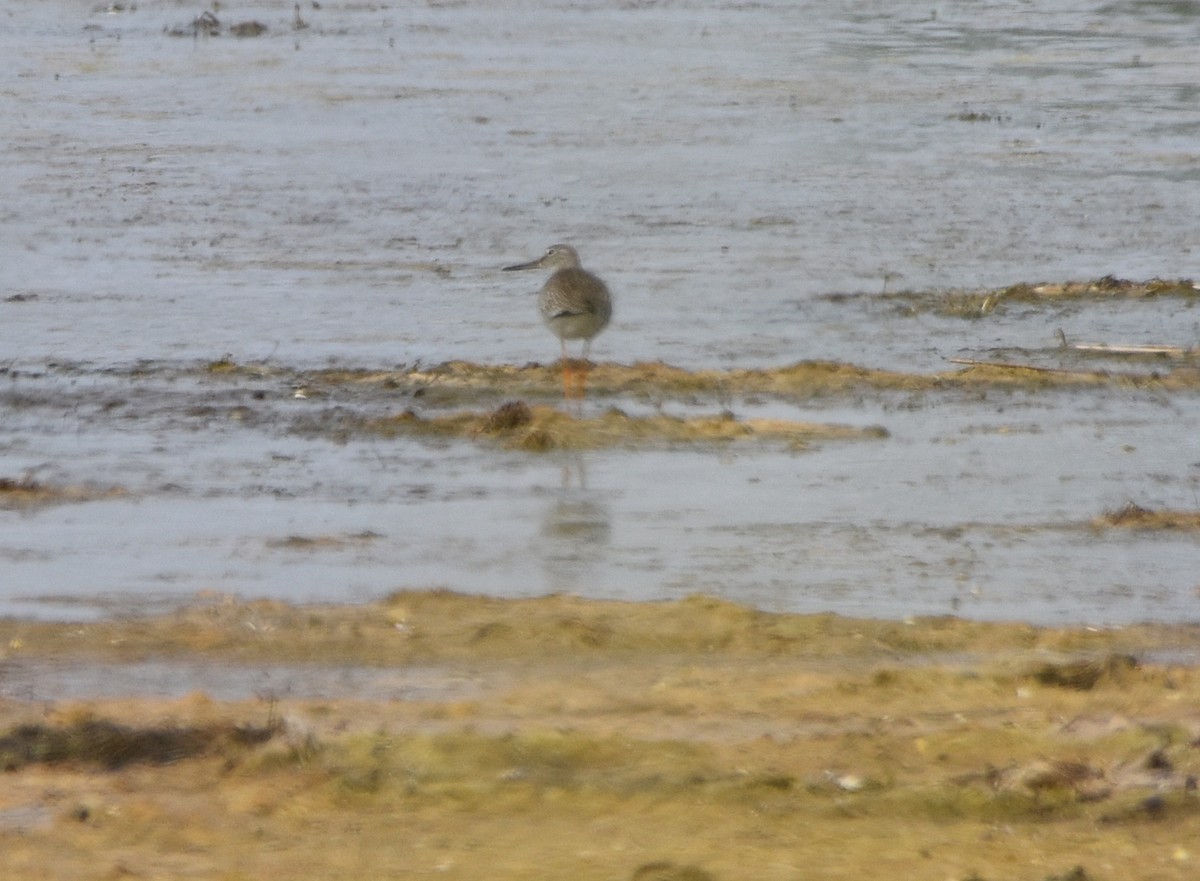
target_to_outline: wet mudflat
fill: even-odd
[[[166,608],[204,592],[308,601],[370,599],[397,587],[438,585],[510,597],[566,590],[598,598],[652,599],[706,592],[769,609],[899,617],[945,613],[1053,624],[1193,620],[1200,597],[1194,566],[1200,470],[1200,369],[1194,349],[1083,341],[1063,336],[1043,346],[974,348],[942,359],[936,371],[920,372],[845,361],[802,361],[775,367],[688,369],[660,362],[597,362],[587,369],[587,399],[564,400],[558,363],[490,364],[462,360],[391,367],[299,366],[276,360],[141,361],[123,367],[59,361],[4,369],[8,462],[18,463],[0,483],[0,510],[6,518],[4,600],[10,613],[86,619],[113,610]],[[955,292],[829,298],[849,321],[868,321],[881,308],[911,328],[932,314],[962,326],[1042,321],[1063,307],[1088,312],[1197,301],[1191,281],[1101,281]]]
[[[421,877],[685,879],[918,876],[959,879],[1186,879],[1196,873],[1200,766],[1200,633],[1195,626],[1159,625],[1110,629],[1049,628],[937,618],[904,622],[770,614],[700,595],[672,603],[598,602],[563,596],[517,601],[418,591],[351,608],[213,599],[166,616],[80,624],[0,622],[0,759],[7,773],[0,797],[0,833],[8,869],[29,878],[162,877]],[[152,660],[157,678],[141,677],[138,694],[124,693],[120,667],[143,672]],[[93,668],[114,670],[108,685],[97,686]],[[341,692],[328,690],[335,670],[346,675]]]
[[[0,312],[0,823],[5,869],[29,878],[576,877],[664,881],[825,876],[1095,881],[1196,875],[1197,651],[1200,468],[1195,267],[1197,12],[1191,4],[617,4],[220,4],[33,0],[9,4],[0,33],[0,116],[5,120]],[[536,322],[533,291],[498,270],[566,239],[615,291],[616,319],[594,348],[586,401],[562,402],[554,341]]]
[[[1086,627],[913,616],[909,592],[880,616],[881,581],[863,582],[875,617],[777,614],[698,594],[676,602],[609,602],[567,595],[515,600],[426,590],[353,605],[241,602],[227,589],[162,599],[170,613],[131,618],[130,609],[153,610],[153,595],[87,597],[88,617],[71,596],[38,599],[72,621],[0,620],[0,837],[8,866],[30,878],[155,877],[578,877],[663,881],[892,875],[968,879],[1192,878],[1200,823],[1200,634],[1194,624],[1167,623],[1196,599],[1189,555],[1200,531],[1196,508],[1064,505],[1055,515],[1015,498],[980,524],[940,493],[911,534],[953,544],[1003,536],[1007,559],[1028,552],[1043,581],[1070,588],[1059,597],[976,617],[1077,619],[1123,607],[1105,598],[1104,548],[1126,561],[1162,558],[1137,581],[1163,601],[1161,617],[1130,601],[1121,627]],[[1097,351],[1063,341],[1044,350],[980,351],[928,374],[833,362],[802,362],[777,368],[687,370],[660,363],[595,364],[585,402],[563,402],[556,366],[452,362],[387,369],[294,367],[271,361],[144,362],[124,369],[65,363],[10,369],[5,411],[45,445],[95,446],[83,459],[0,481],[0,505],[15,523],[44,529],[46,518],[120,506],[239,511],[264,496],[287,508],[336,498],[350,510],[396,505],[399,453],[431,470],[399,484],[423,512],[438,501],[484,500],[477,462],[447,484],[446,462],[506,461],[490,491],[498,493],[524,468],[562,469],[541,534],[560,586],[603,564],[614,528],[588,475],[600,463],[684,461],[707,469],[776,461],[791,470],[814,458],[898,467],[888,448],[998,442],[999,459],[972,457],[955,478],[1004,486],[1017,479],[1010,441],[1024,437],[1044,452],[1068,408],[1089,408],[1072,440],[1115,429],[1096,414],[1141,398],[1144,419],[1166,412],[1185,417],[1159,434],[1135,427],[1138,444],[1187,431],[1200,377],[1190,352]],[[335,530],[229,524],[263,560],[333,561],[357,570],[396,538],[370,519]],[[790,523],[768,528],[760,511],[729,514],[738,543],[795,554],[804,541]],[[366,449],[375,457],[364,473],[391,475],[387,483],[310,476],[311,465],[360,460]],[[1088,572],[1047,572],[1037,547],[1094,563]],[[955,295],[904,297],[905,309],[956,311]],[[971,297],[981,320],[1016,303],[998,292]],[[89,473],[122,434],[138,455]],[[929,413],[961,412],[961,428],[921,427]],[[947,463],[915,456],[928,484]],[[1175,570],[1182,580],[1172,596],[1161,574]],[[189,519],[178,527],[194,543],[198,525]],[[1040,485],[1047,471],[1019,462]],[[761,471],[746,501],[760,503]],[[819,591],[804,601],[837,606]],[[171,464],[186,437],[189,455]]]

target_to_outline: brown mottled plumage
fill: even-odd
[[[582,268],[578,254],[571,245],[557,244],[550,247],[541,258],[527,263],[505,267],[504,272],[548,268],[556,270],[541,289],[538,304],[544,322],[561,341],[563,362],[567,362],[566,340],[584,339],[582,354],[585,361],[589,356],[591,342],[609,323],[612,313],[611,296],[605,283],[598,277]]]

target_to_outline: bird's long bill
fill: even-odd
[[[519,271],[535,269],[541,267],[543,257],[536,260],[521,264],[504,267],[502,271]]]

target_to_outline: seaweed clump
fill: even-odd
[[[1120,508],[1105,512],[1091,521],[1091,526],[1099,528],[1151,529],[1164,530],[1200,530],[1200,512],[1165,510],[1154,511],[1130,502]]]

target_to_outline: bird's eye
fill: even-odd
[[[558,252],[558,248],[551,247],[546,251],[546,256],[552,256]]]

